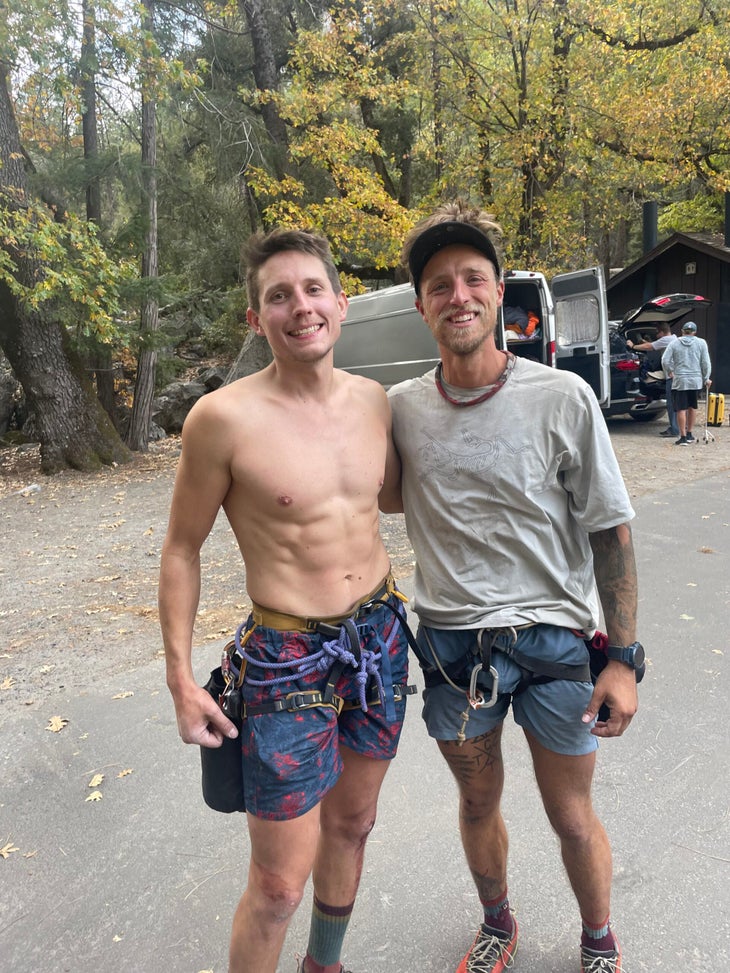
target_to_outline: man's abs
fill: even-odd
[[[365,512],[332,499],[326,505],[329,515],[322,510],[308,523],[299,519],[256,517],[229,517],[246,566],[246,589],[252,601],[275,610],[308,617],[324,617],[343,614],[377,586],[389,572],[389,558],[379,534],[377,508]]]

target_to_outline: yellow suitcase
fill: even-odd
[[[719,426],[723,423],[724,417],[724,394],[709,393],[707,404],[707,424],[711,426]]]

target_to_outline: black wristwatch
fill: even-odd
[[[619,661],[628,665],[637,673],[637,682],[639,682],[645,671],[645,652],[643,646],[637,641],[628,646],[624,646],[608,645],[606,651],[607,659]]]

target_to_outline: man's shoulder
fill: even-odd
[[[232,401],[244,399],[251,395],[255,395],[255,387],[260,384],[257,380],[259,373],[250,375],[239,378],[212,391],[207,393],[197,400],[196,407],[203,410],[213,410],[230,406]]]
[[[389,387],[387,394],[391,402],[396,398],[426,389],[433,389],[434,385],[435,368],[422,375],[408,379]]]
[[[348,372],[342,369],[335,369],[335,374],[338,378],[340,384],[340,388],[350,393],[371,398],[379,399],[385,397],[385,390],[381,384],[373,379]]]
[[[582,392],[588,387],[586,382],[577,374],[566,369],[554,368],[548,365],[519,357],[515,359],[514,373],[517,383],[533,388],[542,388],[549,390],[568,392]]]
[[[257,373],[241,378],[208,393],[199,398],[190,410],[185,421],[185,428],[224,428],[227,423],[239,423],[241,414],[249,408],[249,404],[260,400],[261,382],[256,379],[262,373]]]

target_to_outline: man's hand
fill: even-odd
[[[225,715],[207,691],[197,686],[174,698],[179,734],[184,742],[214,748],[220,747],[225,737],[233,739],[238,736],[238,729]]]
[[[584,723],[590,723],[596,718],[601,705],[605,703],[611,712],[608,721],[598,721],[591,731],[595,735],[601,737],[611,737],[620,736],[628,727],[638,708],[638,697],[635,671],[622,662],[609,661],[597,679],[591,699],[582,718]]]

